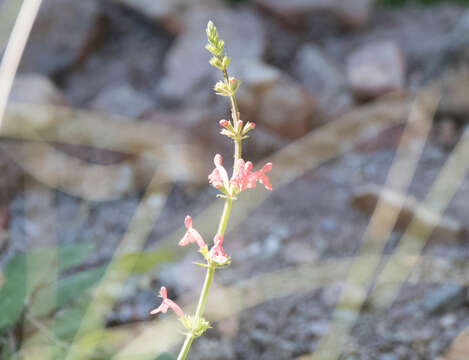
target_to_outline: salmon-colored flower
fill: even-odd
[[[215,169],[212,172],[208,177],[210,185],[211,184],[217,188],[225,187],[227,189],[229,188],[229,184],[228,175],[226,169],[223,167],[222,162],[222,157],[220,154],[216,154],[214,158]]]
[[[182,310],[175,302],[170,299],[167,298],[167,291],[166,289],[163,285],[160,290],[159,295],[163,300],[159,307],[155,308],[149,313],[153,315],[160,312],[163,313],[167,313],[168,309],[171,309],[180,317],[184,316],[184,312]]]
[[[192,224],[192,220],[191,216],[187,215],[184,222],[185,226],[187,230],[185,234],[181,240],[179,242],[179,246],[185,246],[189,244],[190,243],[197,243],[200,249],[208,247],[207,246],[199,232],[193,228]]]
[[[272,187],[270,183],[269,179],[265,173],[272,169],[272,163],[267,163],[261,170],[254,172],[251,171],[252,167],[253,166],[251,162],[246,162],[245,163],[243,159],[239,159],[235,168],[235,171],[231,181],[236,187],[238,190],[240,192],[248,188],[255,188],[257,181],[258,181],[265,186],[267,190],[272,190]]]
[[[239,159],[236,164],[234,174],[231,181],[236,187],[238,191],[242,191],[248,188],[256,187],[255,186],[256,181],[252,179],[253,172],[252,174],[251,170],[253,165],[250,161],[246,162],[242,159]]]
[[[223,242],[223,236],[219,234],[215,236],[214,241],[214,245],[210,251],[209,254],[209,258],[213,261],[219,264],[226,264],[229,259],[224,250],[222,246]]]
[[[254,176],[256,179],[258,181],[265,186],[266,189],[272,191],[272,186],[269,179],[265,173],[271,170],[272,170],[272,163],[268,163],[264,165],[262,169],[256,172],[255,172]]]

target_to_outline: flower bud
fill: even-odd
[[[225,119],[223,119],[219,121],[220,126],[225,127],[227,127],[229,125],[229,121]]]
[[[255,123],[249,122],[247,122],[243,129],[242,133],[243,135],[252,130],[255,129],[256,126]]]

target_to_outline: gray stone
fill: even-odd
[[[179,33],[185,29],[185,17],[187,13],[199,10],[216,8],[221,6],[221,0],[157,0],[114,0],[136,11],[150,19],[160,24],[172,33]]]
[[[26,103],[39,105],[44,104],[62,106],[67,104],[64,94],[60,91],[50,79],[43,75],[32,73],[26,73],[24,74],[18,74],[15,79],[10,94],[9,101]]]
[[[91,108],[112,114],[120,115],[132,118],[137,118],[154,107],[153,101],[146,94],[136,91],[129,83],[124,83],[117,86],[112,86],[105,89],[97,96],[91,104]]]
[[[220,77],[219,71],[209,65],[210,54],[204,47],[207,41],[205,31],[207,23],[210,19],[214,19],[221,38],[225,40],[227,55],[233,58],[233,62],[241,62],[245,60],[259,60],[262,56],[266,45],[262,26],[258,17],[253,13],[246,10],[238,10],[225,9],[207,12],[194,12],[189,15],[186,22],[186,30],[178,37],[166,56],[165,65],[165,74],[159,85],[159,93],[166,99],[170,101],[179,102],[195,96],[202,89],[206,91],[210,90],[213,75]]]
[[[23,56],[20,69],[24,71],[37,72],[48,75],[53,75],[65,70],[78,63],[84,58],[99,34],[100,14],[98,1],[90,0],[44,0],[41,7]]]
[[[256,4],[270,12],[282,20],[290,24],[296,24],[307,16],[313,16],[324,12],[335,16],[343,24],[349,26],[362,26],[367,22],[371,14],[373,2],[370,0],[349,0],[345,1],[341,0],[291,0],[287,1],[283,0],[255,0]]]
[[[318,111],[327,118],[333,118],[341,115],[353,105],[353,100],[351,95],[348,90],[347,82],[344,71],[322,52],[320,48],[314,45],[308,44],[300,49],[295,60],[293,67],[295,76],[313,95],[316,101]]]
[[[446,284],[448,285],[443,285],[431,291],[427,294],[423,300],[423,309],[428,313],[432,314],[449,310],[459,306],[465,303],[466,297],[465,289],[463,287],[456,285]]]
[[[370,43],[360,48],[351,54],[347,60],[347,77],[349,85],[355,96],[360,99],[374,98],[391,91],[403,90],[405,84],[406,66],[403,53],[396,43],[392,41]]]
[[[307,263],[312,263],[318,259],[318,255],[316,251],[309,245],[303,242],[288,242],[285,246],[283,253],[284,255],[285,261],[289,264],[295,265]]]

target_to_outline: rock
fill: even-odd
[[[211,79],[215,74],[219,78],[219,71],[213,68],[209,64],[210,55],[204,47],[206,43],[206,35],[204,30],[209,20],[214,18],[221,38],[225,39],[227,54],[234,59],[233,62],[241,62],[245,60],[259,60],[263,54],[266,44],[264,37],[264,32],[259,19],[254,13],[246,10],[223,9],[207,12],[198,12],[190,13],[186,22],[186,30],[178,37],[166,56],[164,67],[165,74],[159,85],[159,93],[167,100],[173,102],[181,102],[189,99],[202,90],[206,91],[212,86]]]
[[[457,13],[457,18],[450,23],[453,25],[445,36],[440,39],[433,40],[433,36],[431,36],[433,46],[427,48],[424,54],[420,58],[421,60],[419,65],[424,69],[423,83],[424,82],[440,77],[441,74],[446,72],[445,70],[457,68],[466,65],[469,60],[469,53],[468,49],[469,43],[469,11],[466,10],[461,17],[461,9],[454,9]],[[439,8],[435,13],[439,14],[443,13]],[[425,35],[428,37],[428,33]]]
[[[284,251],[284,255],[285,261],[289,264],[297,265],[307,263],[311,263],[318,259],[318,254],[313,250],[311,246],[308,245],[303,242],[288,242],[285,247]]]
[[[155,25],[141,20],[141,16],[133,14],[123,7],[113,6],[108,1],[103,8],[103,16],[105,20],[105,31],[99,45],[85,60],[80,66],[60,77],[61,84],[66,92],[68,97],[75,107],[87,107],[101,92],[110,87],[128,83],[134,88],[152,98],[157,84],[162,75],[164,58],[172,40],[171,36],[163,31],[155,31]]]
[[[433,314],[441,312],[444,312],[457,307],[465,303],[466,297],[466,292],[464,288],[460,286],[456,285],[449,284],[445,284],[431,291],[426,294],[423,300],[423,309],[428,313]]]
[[[221,6],[221,0],[160,0],[156,1],[152,0],[114,0],[134,10],[152,20],[160,24],[167,30],[172,33],[177,34],[184,30],[185,26],[185,16],[190,12],[213,9]]]
[[[397,221],[395,225],[394,230],[402,231],[406,230],[411,221],[418,221],[420,227],[433,227],[433,238],[445,241],[449,239],[459,239],[464,237],[468,230],[458,221],[449,217],[439,217],[429,209],[422,210],[418,213],[419,202],[412,196],[405,196],[394,190],[387,188],[383,188],[373,185],[368,185],[357,191],[353,195],[351,201],[352,205],[361,211],[369,215],[372,215],[378,201],[383,201],[386,206],[392,211],[396,209],[400,209]]]
[[[55,75],[82,61],[98,37],[100,28],[100,14],[98,1],[90,0],[44,0],[33,28],[23,56],[20,69],[24,71],[37,72],[47,75]]]
[[[300,49],[296,57],[293,67],[292,67],[296,78],[312,93],[316,101],[318,110],[325,118],[334,118],[341,115],[352,106],[353,100],[351,95],[348,90],[348,86],[347,81],[342,69],[324,54],[319,47],[311,44],[307,44]]]
[[[14,81],[10,95],[9,101],[36,104],[40,105],[45,104],[60,106],[66,105],[67,101],[64,95],[55,85],[50,79],[42,75],[33,73],[24,73],[17,75]]]
[[[270,66],[259,62],[243,62],[234,68],[233,74],[244,81],[239,91],[238,101],[242,119],[256,122],[272,132],[285,139],[296,138],[306,134],[313,127],[320,124],[314,122],[315,102],[314,98],[308,91],[285,74]]]
[[[441,86],[441,91],[442,97],[437,112],[437,116],[441,118],[448,117],[454,118],[456,120],[463,123],[469,121],[469,105],[467,101],[467,97],[465,95],[469,90],[469,68],[461,68],[457,70],[448,71],[444,73],[439,82]]]
[[[403,90],[405,84],[406,68],[404,57],[402,52],[395,42],[391,41],[384,41],[382,42],[370,43],[357,50],[350,55],[347,60],[347,78],[350,87],[355,96],[359,99],[364,99],[375,98],[388,92]]]
[[[389,353],[384,354],[380,355],[379,360],[399,360],[399,357],[396,355]]]
[[[288,141],[278,135],[271,132],[260,125],[257,125],[254,131],[250,131],[249,138],[243,142],[243,151],[244,157],[249,159],[252,161],[259,160],[279,150],[287,145]]]
[[[458,140],[459,136],[459,132],[456,125],[455,121],[449,118],[444,118],[443,120],[437,123],[435,127],[436,135],[436,140],[442,147],[446,148],[450,148],[456,144]]]
[[[457,316],[455,314],[451,313],[442,317],[439,322],[440,325],[445,328],[450,328],[457,324],[458,320]]]
[[[291,0],[287,1],[283,0],[254,0],[255,3],[288,24],[293,25],[300,23],[305,17],[309,16],[313,17],[321,13],[331,14],[339,20],[343,25],[355,27],[364,25],[368,20],[371,14],[373,2],[369,0],[350,0],[346,1],[340,0]]]
[[[270,259],[276,256],[280,251],[282,247],[282,243],[291,236],[290,230],[285,226],[278,226],[275,228],[273,228],[271,234],[264,240],[262,248],[262,252],[261,257],[265,259]]]
[[[168,266],[162,267],[158,274],[159,281],[163,284],[170,284],[175,291],[176,295],[184,302],[190,302],[195,298],[200,290],[200,287],[204,280],[205,274],[204,268],[194,265],[194,262],[201,262],[198,254],[191,254],[174,264],[169,264]],[[185,274],[182,277],[181,274]]]
[[[313,115],[315,111],[315,103],[313,98],[310,93],[287,77],[283,77],[277,84],[264,92],[259,104],[259,112],[258,119],[259,123],[270,129],[283,138],[292,139],[305,135],[315,125]]]
[[[137,91],[128,83],[124,83],[119,86],[111,86],[103,90],[94,100],[90,105],[91,109],[99,110],[107,113],[125,116],[131,118],[137,118],[152,109],[154,106],[153,100],[143,93]]]

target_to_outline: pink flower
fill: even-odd
[[[253,174],[251,171],[253,165],[250,161],[246,162],[242,159],[239,159],[236,164],[235,171],[231,181],[236,187],[238,191],[242,191],[246,189],[246,188],[250,188],[255,187],[255,178],[253,183],[251,179]]]
[[[262,169],[256,172],[255,173],[256,180],[258,181],[265,186],[266,189],[272,191],[272,186],[269,179],[265,173],[271,170],[272,170],[272,163],[268,163],[264,165]]]
[[[189,244],[190,243],[194,243],[196,242],[201,249],[207,247],[202,237],[199,232],[192,227],[192,218],[188,215],[187,215],[184,222],[185,226],[187,230],[185,234],[181,240],[179,242],[179,246],[185,246]]]
[[[223,236],[219,234],[215,236],[214,241],[214,245],[210,251],[209,254],[209,258],[213,261],[220,264],[225,264],[228,260],[229,259],[226,254],[223,248],[222,249],[223,240]]]
[[[252,167],[253,166],[251,162],[246,162],[245,163],[243,159],[239,159],[236,166],[234,175],[231,180],[231,181],[236,187],[239,191],[243,191],[247,188],[255,188],[257,181],[258,181],[265,186],[269,190],[273,190],[269,179],[265,173],[272,169],[272,163],[267,163],[261,170],[254,172],[251,171]]]
[[[209,181],[209,183],[213,185],[215,188],[219,188],[224,186],[227,190],[229,187],[229,183],[227,171],[225,169],[222,164],[222,157],[220,154],[216,154],[214,158],[214,163],[216,167],[208,177]]]
[[[165,287],[164,286],[160,288],[159,296],[164,299],[163,300],[159,307],[154,309],[149,313],[153,315],[156,314],[160,312],[163,313],[167,313],[168,309],[170,308],[180,317],[184,316],[184,314],[181,308],[173,301],[172,300],[167,298],[167,291]]]

